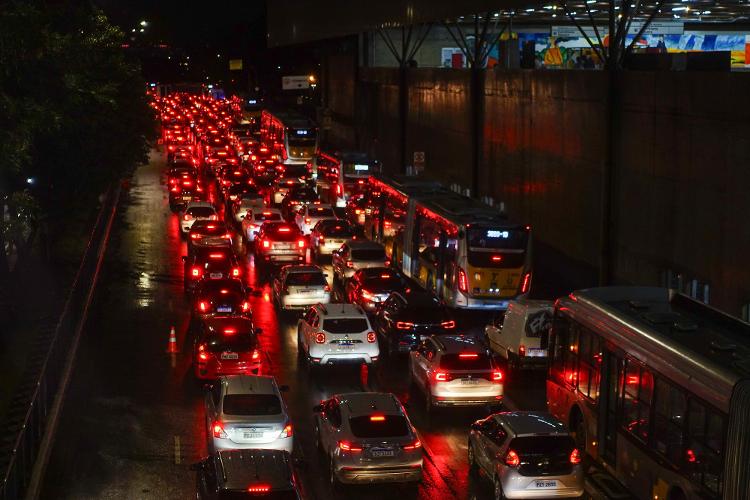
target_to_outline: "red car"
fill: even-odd
[[[193,325],[195,332],[195,340],[193,354],[194,372],[197,379],[215,379],[221,376],[238,374],[257,375],[262,373],[264,354],[260,349],[257,335],[263,332],[259,329],[254,328],[252,322],[247,318],[236,316],[217,316],[210,318],[196,321]]]

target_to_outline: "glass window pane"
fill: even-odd
[[[713,412],[709,412],[708,417],[708,422],[706,440],[706,445],[718,454],[720,454],[723,448],[723,429],[724,425],[723,418],[718,414]]]
[[[636,363],[628,359],[627,364],[625,380],[625,389],[626,399],[629,395],[634,400],[638,398],[638,390],[640,382],[640,366]]]
[[[650,405],[652,401],[653,390],[653,386],[654,382],[652,373],[645,369],[641,371],[640,386],[640,395],[639,399],[644,403]]]
[[[585,363],[581,363],[578,373],[578,387],[580,392],[585,396],[589,396],[589,369]]]

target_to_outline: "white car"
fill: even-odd
[[[390,262],[387,257],[383,246],[379,243],[367,240],[349,240],[336,251],[332,252],[332,267],[334,272],[334,276],[341,283],[352,277],[354,273],[360,269],[375,267],[386,267],[390,266]]]
[[[247,242],[254,242],[256,234],[264,222],[268,221],[275,222],[282,222],[283,218],[279,209],[262,208],[260,209],[252,209],[247,212],[242,222],[242,232]]]
[[[239,200],[232,205],[232,209],[234,217],[237,223],[241,224],[245,218],[247,213],[252,210],[263,210],[265,207],[264,197],[260,194],[246,194]]]
[[[335,251],[341,248],[344,243],[351,239],[356,239],[356,231],[347,220],[323,220],[319,222],[314,226],[310,235],[310,248],[313,259],[317,259],[323,256],[329,256]]]
[[[309,235],[318,222],[322,220],[334,220],[338,219],[333,209],[330,205],[314,204],[310,204],[302,207],[295,215],[295,221],[303,235]]]
[[[180,214],[180,228],[183,235],[187,234],[196,220],[218,220],[218,215],[213,205],[209,202],[198,201],[200,202],[189,202]]]
[[[272,284],[274,300],[282,310],[306,308],[315,304],[328,304],[330,300],[330,287],[321,268],[313,265],[287,265],[282,268]]]
[[[298,353],[301,359],[305,359],[310,367],[338,364],[372,364],[378,360],[380,353],[377,337],[364,310],[357,305],[337,303],[325,305],[318,304],[310,308],[298,324]]]
[[[222,377],[207,391],[205,399],[208,443],[209,452],[231,449],[269,449],[282,450],[293,453],[293,429],[288,411],[274,378],[270,376],[250,375],[232,375]]]
[[[285,177],[277,180],[273,192],[271,202],[275,205],[280,205],[284,198],[291,188],[299,186],[303,184],[298,178],[294,177],[287,178]]]

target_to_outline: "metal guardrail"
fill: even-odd
[[[26,493],[39,452],[49,424],[49,412],[60,389],[61,380],[73,339],[85,318],[86,306],[95,283],[94,278],[103,258],[110,227],[118,205],[120,196],[120,186],[109,189],[99,212],[78,270],[57,323],[42,331],[29,357],[23,381],[16,392],[5,417],[0,426],[0,500],[15,500],[23,497]]]

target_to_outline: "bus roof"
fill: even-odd
[[[264,110],[263,113],[271,115],[280,121],[285,127],[298,128],[312,128],[317,127],[317,124],[312,120],[302,115],[292,111],[284,110]]]
[[[404,196],[417,198],[438,193],[446,193],[450,192],[439,182],[421,177],[408,176],[404,175],[386,176],[375,175],[370,178],[375,182],[384,184]]]
[[[568,297],[558,300],[558,308],[564,308],[574,317],[654,370],[671,379],[724,411],[728,411],[732,390],[738,380],[750,376],[750,325],[674,290],[651,287],[604,287],[575,291]]]
[[[504,214],[480,201],[459,194],[447,189],[447,193],[440,193],[436,196],[429,196],[417,200],[417,207],[431,212],[456,225],[472,225],[492,227],[514,227],[520,224],[508,220]]]

